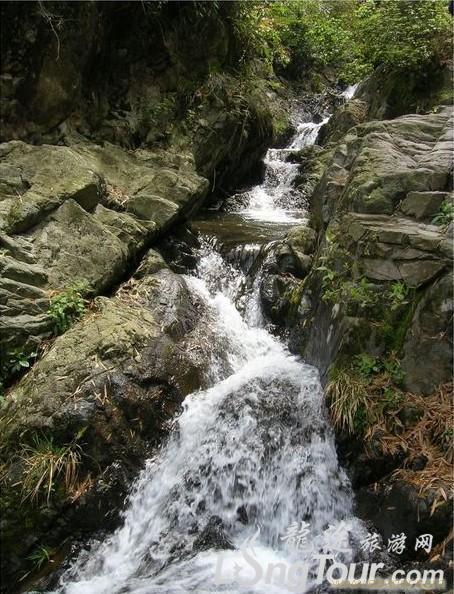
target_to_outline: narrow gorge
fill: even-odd
[[[291,6],[284,2],[2,2],[2,117],[0,153],[1,538],[2,592],[85,594],[354,592],[360,583],[341,573],[348,566],[358,580],[365,564],[385,580],[394,572],[441,571],[443,583],[425,591],[448,591],[452,586],[452,371],[453,149],[452,60],[443,56],[408,69],[380,61],[346,75],[338,62],[321,63],[309,42],[314,21],[352,24],[385,11],[386,30],[396,10],[408,20],[405,1],[340,3],[302,1]],[[442,2],[428,0],[438,23],[450,23],[450,14]],[[300,54],[284,36],[302,26]],[[429,550],[414,545],[422,534],[431,537]],[[272,29],[285,32],[278,47]],[[405,546],[391,546],[401,534]]]

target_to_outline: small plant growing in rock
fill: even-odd
[[[51,554],[52,554],[51,550],[45,547],[41,546],[36,549],[28,558],[33,564],[33,571],[38,571],[46,564],[51,560]]]
[[[440,226],[444,226],[450,224],[454,219],[454,201],[450,200],[445,200],[442,204],[439,211],[432,220],[432,224]]]
[[[402,384],[404,377],[404,373],[401,367],[400,361],[394,356],[390,356],[389,358],[385,359],[382,363],[384,371],[395,384],[398,385]]]
[[[390,285],[386,297],[390,304],[391,309],[393,310],[397,309],[400,305],[403,305],[407,303],[406,299],[408,294],[409,289],[406,284],[402,281],[396,281]]]
[[[344,429],[351,434],[363,431],[367,424],[366,420],[368,407],[368,403],[367,382],[358,374],[349,369],[339,368],[333,368],[330,372],[330,380],[326,389],[329,405],[330,413],[334,426]]]
[[[375,373],[380,372],[381,366],[379,360],[375,357],[371,356],[366,353],[362,353],[354,357],[354,366],[357,371],[363,376],[368,377]]]
[[[24,465],[24,471],[21,483],[23,500],[36,500],[44,494],[48,502],[58,483],[62,482],[66,492],[70,493],[75,487],[78,475],[78,469],[81,459],[81,449],[76,443],[60,446],[55,444],[52,437],[40,436],[34,436],[32,445],[23,445],[21,459]]]
[[[360,353],[349,360],[348,364],[340,367],[333,367],[330,371],[327,392],[330,413],[334,426],[342,429],[351,434],[359,435],[369,431],[372,424],[384,422],[385,412],[394,411],[400,407],[404,397],[402,392],[398,386],[402,383],[404,375],[399,361],[392,352],[385,359],[365,353]]]
[[[384,389],[383,395],[384,409],[394,409],[398,407],[402,403],[403,399],[403,394],[397,390],[389,386]]]
[[[344,292],[347,299],[352,302],[357,303],[363,308],[368,306],[373,305],[377,302],[377,294],[373,290],[373,284],[368,281],[364,276],[358,282],[345,285]]]
[[[70,287],[65,291],[51,298],[50,306],[48,312],[54,323],[54,331],[56,335],[64,333],[78,319],[83,315],[86,309],[86,300],[82,297],[87,291],[89,285],[85,282],[80,282]]]
[[[37,352],[34,351],[28,352],[20,348],[13,348],[15,349],[10,349],[0,355],[0,402],[4,395],[3,395],[5,384],[6,384],[31,366],[32,361],[37,357]]]

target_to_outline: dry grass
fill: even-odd
[[[74,484],[72,488],[68,492],[68,496],[71,503],[75,502],[86,493],[90,490],[94,483],[93,479],[92,479],[91,475],[87,475],[86,478]]]
[[[361,410],[367,410],[369,401],[367,389],[367,384],[360,376],[353,373],[349,370],[341,369],[335,369],[331,375],[326,391],[329,404],[330,416],[335,427],[348,431],[351,434],[355,433],[357,428],[357,416]]]
[[[383,453],[393,454],[399,451],[404,451],[407,455],[403,468],[396,470],[393,475],[396,478],[403,479],[419,488],[421,494],[431,491],[436,491],[439,497],[434,500],[435,507],[454,496],[453,485],[453,418],[452,384],[445,384],[430,396],[423,396],[405,392],[401,405],[390,414],[381,418],[379,422],[369,428],[365,436],[366,444],[376,435]],[[405,407],[420,411],[419,418],[406,426],[400,419],[400,414]],[[415,459],[423,456],[427,461],[425,467],[421,470],[412,470],[411,466]]]
[[[393,478],[404,480],[418,488],[421,496],[431,492],[436,495],[433,500],[432,514],[439,505],[454,497],[453,466],[454,457],[453,426],[453,392],[451,383],[443,385],[431,395],[424,396],[402,391],[393,383],[393,373],[385,370],[366,375],[358,372],[354,368],[346,369],[339,368],[332,370],[327,388],[327,396],[330,414],[335,427],[354,435],[362,437],[366,452],[372,460],[376,456],[378,447],[382,454],[391,456],[404,452],[405,460],[404,465],[393,473]],[[413,470],[416,462],[425,466],[420,470]],[[394,365],[394,371],[399,370]]]
[[[112,205],[119,207],[123,209],[125,204],[129,199],[129,195],[125,191],[118,187],[107,184],[106,186],[107,202]]]
[[[120,287],[115,296],[125,302],[132,304],[141,304],[149,300],[154,288],[158,285],[158,280],[154,279],[148,278],[146,282],[133,278],[131,278]]]
[[[81,459],[80,447],[76,445],[56,446],[51,438],[41,437],[36,437],[32,445],[23,445],[21,459],[24,465],[24,471],[21,483],[23,500],[38,500],[43,494],[48,502],[52,492],[56,488],[57,483],[61,483],[68,494],[76,489],[78,474],[78,469]]]

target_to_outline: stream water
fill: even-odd
[[[210,387],[187,397],[173,433],[156,458],[147,462],[130,495],[121,527],[103,542],[93,543],[62,576],[58,592],[66,594],[175,593],[195,592],[262,593],[324,591],[323,580],[317,579],[318,555],[328,554],[345,562],[354,557],[358,541],[366,532],[352,512],[352,496],[349,483],[337,460],[333,435],[326,414],[317,370],[290,353],[284,344],[267,330],[262,318],[258,293],[241,268],[229,262],[218,245],[202,230],[196,273],[185,277],[191,292],[205,303],[216,338],[211,345]],[[249,223],[268,230],[267,241],[290,226],[304,222],[307,216],[301,198],[292,186],[299,167],[287,160],[289,153],[314,142],[321,124],[305,123],[298,125],[296,134],[287,148],[267,151],[265,180],[232,202],[223,216],[247,227]],[[251,244],[247,237],[242,243]]]

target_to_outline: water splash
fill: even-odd
[[[222,257],[212,241],[204,241],[202,246],[196,275],[185,277],[189,289],[205,306],[210,326],[210,386],[187,397],[175,430],[156,458],[147,462],[130,495],[121,527],[102,542],[93,543],[62,576],[58,592],[63,594],[161,594],[218,592],[266,594],[288,592],[288,587],[274,578],[248,582],[238,573],[249,553],[260,567],[305,560],[312,569],[314,555],[330,549],[334,530],[342,526],[350,546],[364,531],[352,513],[352,495],[346,475],[338,465],[333,435],[326,414],[317,370],[305,364],[264,328],[257,285],[251,282],[246,273]],[[266,158],[267,173],[263,184],[252,189],[242,214],[263,220],[287,217],[293,224],[301,219],[292,209],[292,186],[298,166],[286,161],[287,150],[269,151]],[[283,536],[291,524],[305,521],[311,528],[306,550],[297,552]],[[215,548],[216,542],[201,547],[199,541],[214,518],[221,535],[221,551]],[[321,124],[300,125],[292,145],[312,142]],[[305,583],[296,591],[305,592],[313,585],[313,570]],[[353,547],[340,555],[346,561],[352,554]],[[216,572],[222,559],[222,583]]]
[[[328,116],[318,123],[311,122],[298,124],[296,132],[288,147],[281,149],[269,149],[264,159],[265,173],[263,182],[255,186],[245,193],[245,198],[238,200],[238,195],[233,199],[246,205],[241,208],[233,210],[248,219],[278,223],[300,224],[307,221],[307,211],[302,194],[293,186],[299,171],[299,163],[292,162],[291,155],[310,145],[314,144],[321,126],[328,122]]]

